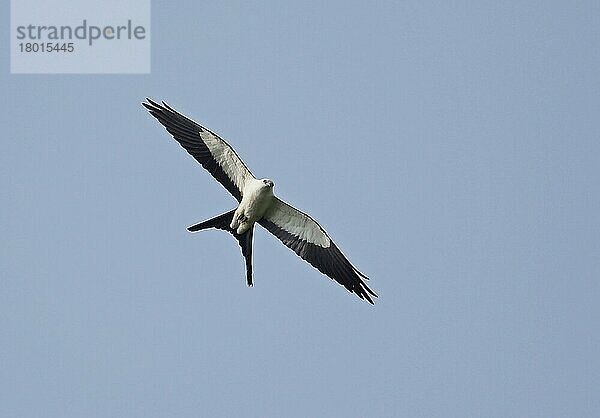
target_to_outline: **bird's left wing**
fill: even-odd
[[[240,202],[246,180],[254,177],[230,145],[218,136],[185,116],[176,111],[164,102],[160,104],[148,99],[148,103],[142,103],[149,111],[166,129],[183,148],[191,155]]]
[[[351,264],[319,224],[308,215],[275,197],[274,202],[259,223],[299,256],[321,272],[339,283],[349,291],[373,304],[372,296],[378,297],[367,285],[363,279],[369,279]]]

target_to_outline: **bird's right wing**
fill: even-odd
[[[185,150],[191,155],[240,202],[246,180],[254,177],[230,145],[218,136],[170,107],[163,101],[161,105],[147,98],[148,103],[141,103],[148,109],[150,114],[156,118]]]
[[[367,285],[363,279],[368,280],[366,276],[356,269],[342,253],[319,224],[308,215],[275,197],[274,202],[259,223],[299,256],[321,272],[336,281],[350,292],[373,304],[372,296],[378,297]]]

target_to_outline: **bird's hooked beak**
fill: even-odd
[[[274,187],[274,185],[273,181],[269,180],[267,183],[269,187]]]

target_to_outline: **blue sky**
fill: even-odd
[[[8,48],[0,55],[3,141],[0,157],[1,240],[0,343],[0,415],[8,417],[387,416],[591,417],[600,415],[599,301],[600,243],[599,146],[600,128],[600,8],[598,2],[305,2],[301,4],[180,1],[152,4],[152,73],[148,75],[9,75]],[[273,178],[279,196],[316,217],[354,264],[372,278],[370,284],[381,296],[373,308],[309,267],[263,229],[256,232],[254,252],[255,288],[246,288],[243,261],[236,242],[221,231],[187,234],[185,226],[233,208],[235,201],[201,169],[139,105],[146,96],[166,101],[228,139],[256,176]]]

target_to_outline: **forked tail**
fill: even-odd
[[[246,274],[248,286],[253,286],[252,269],[252,256],[253,234],[254,226],[242,234],[237,234],[230,226],[235,210],[235,209],[210,219],[191,226],[186,229],[191,232],[196,232],[211,228],[221,229],[230,233],[237,239],[246,262]]]

